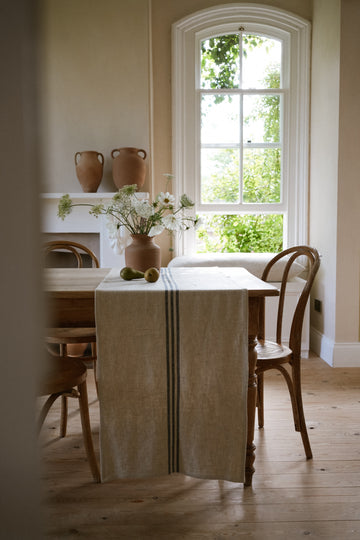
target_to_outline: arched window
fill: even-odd
[[[307,242],[309,48],[310,25],[307,21],[281,10],[257,5],[229,4],[198,12],[173,25],[173,145],[174,173],[178,193],[186,192],[195,202],[195,211],[201,218],[202,224],[197,233],[189,231],[177,243],[176,254],[189,254],[199,251],[280,251],[282,247]]]

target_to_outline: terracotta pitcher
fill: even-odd
[[[76,152],[75,157],[76,174],[83,191],[89,193],[96,192],[100,184],[103,173],[104,157],[102,153],[95,151],[85,151],[81,152]]]
[[[144,185],[146,170],[145,159],[147,155],[145,151],[146,150],[129,147],[120,148],[112,150],[111,155],[113,159],[113,179],[116,186],[119,189],[126,185],[137,184],[139,190]]]

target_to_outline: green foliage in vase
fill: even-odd
[[[186,194],[182,195],[176,205],[175,197],[167,191],[157,195],[153,201],[138,197],[136,184],[123,186],[112,198],[110,204],[96,203],[76,203],[71,200],[69,194],[63,195],[59,202],[58,209],[58,217],[63,220],[71,213],[73,208],[81,206],[89,208],[89,213],[97,218],[103,214],[107,219],[106,223],[110,242],[115,251],[121,253],[129,239],[122,234],[122,229],[126,230],[131,234],[139,234],[153,236],[160,234],[165,230],[170,233],[186,231],[191,227],[196,226],[198,220],[186,212],[195,205]],[[169,182],[173,175],[165,174]]]

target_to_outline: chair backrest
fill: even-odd
[[[83,255],[89,256],[93,267],[99,268],[100,265],[98,259],[94,253],[90,249],[83,245],[79,243],[71,241],[61,240],[55,240],[44,243],[44,255],[45,259],[50,252],[68,252],[73,254],[76,260],[78,269],[84,267],[83,260]]]
[[[277,343],[281,344],[282,338],[282,327],[285,296],[289,273],[292,265],[300,257],[306,257],[307,261],[307,275],[303,289],[298,299],[293,315],[291,326],[289,342],[289,346],[294,355],[300,356],[301,352],[301,337],[305,310],[310,293],[315,277],[320,265],[320,257],[318,251],[312,247],[304,246],[294,246],[278,254],[268,263],[263,272],[262,279],[267,282],[271,268],[281,259],[286,258],[287,260],[283,273],[281,282],[279,299],[276,330],[276,339]],[[260,305],[259,324],[259,329],[258,340],[265,339],[265,299],[263,298]]]

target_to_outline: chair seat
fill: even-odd
[[[96,328],[92,327],[80,328],[70,328],[46,328],[46,335],[45,340],[47,343],[60,344],[73,344],[86,342],[87,343],[96,343]]]
[[[265,361],[269,361],[274,360],[287,362],[292,354],[292,352],[290,348],[284,345],[279,345],[278,343],[265,340],[262,340],[257,342],[256,349],[258,362]]]
[[[70,390],[79,385],[86,379],[86,368],[82,362],[76,359],[71,359],[53,356],[48,364],[44,378],[40,383],[39,395],[46,395],[58,393],[66,390]]]
[[[39,385],[38,394],[41,396],[49,395],[46,401],[43,405],[39,417],[39,432],[50,409],[55,400],[61,396],[63,400],[69,395],[78,398],[83,436],[86,452],[92,474],[95,482],[100,482],[100,474],[94,450],[92,438],[89,413],[86,380],[87,374],[87,370],[81,360],[64,357],[49,356],[46,366],[46,370]]]

